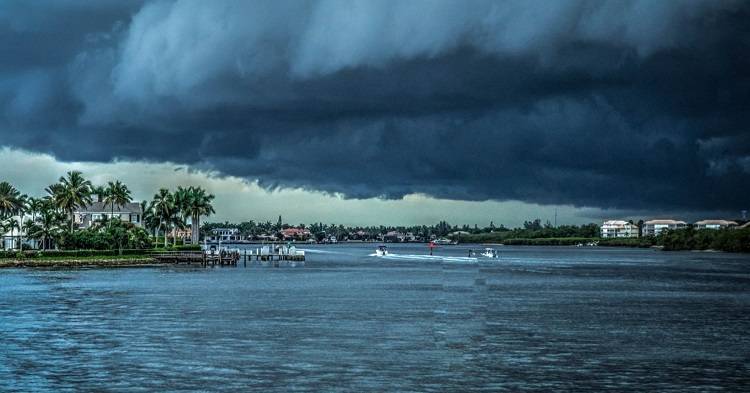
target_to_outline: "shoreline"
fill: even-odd
[[[48,267],[138,267],[161,266],[168,265],[168,263],[159,263],[156,259],[149,257],[144,257],[140,258],[100,258],[80,259],[76,258],[68,259],[16,259],[0,260],[0,269],[5,268],[25,268]]]

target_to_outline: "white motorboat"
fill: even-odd
[[[380,257],[387,256],[388,254],[388,250],[386,246],[382,245],[380,246],[379,246],[375,253],[376,256]]]
[[[480,254],[483,256],[489,258],[497,258],[497,251],[491,248],[485,248],[485,250]]]
[[[431,242],[437,245],[455,245],[458,243],[450,240],[450,239],[445,238],[441,238],[439,239],[434,240]]]

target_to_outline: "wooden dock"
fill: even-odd
[[[245,267],[249,264],[278,267],[285,266],[304,266],[305,256],[304,252],[297,251],[293,253],[281,252],[270,253],[260,249],[255,252],[252,250],[241,250],[216,252],[206,251],[180,251],[153,253],[152,257],[161,263],[184,264],[198,264],[205,267],[212,266],[238,266],[240,262]]]

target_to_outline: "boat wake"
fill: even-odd
[[[456,257],[433,255],[402,254],[394,254],[390,253],[383,256],[373,253],[368,256],[377,257],[390,260],[403,260],[426,261],[449,262],[476,262],[479,260],[474,257]]]
[[[348,254],[346,253],[334,251],[330,251],[317,249],[303,249],[301,248],[297,250],[304,251],[305,253],[318,254]]]

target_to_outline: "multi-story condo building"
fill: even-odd
[[[601,227],[601,238],[637,238],[639,234],[638,226],[629,222],[622,220],[608,220],[610,221],[605,221]]]
[[[684,228],[687,226],[687,222],[669,219],[659,219],[657,220],[653,220],[647,221],[643,223],[642,232],[642,236],[656,236],[660,234],[663,230],[667,229],[671,230],[675,229]]]
[[[694,224],[697,229],[720,229],[732,227],[736,227],[738,225],[736,221],[718,220],[703,220],[697,222]]]

